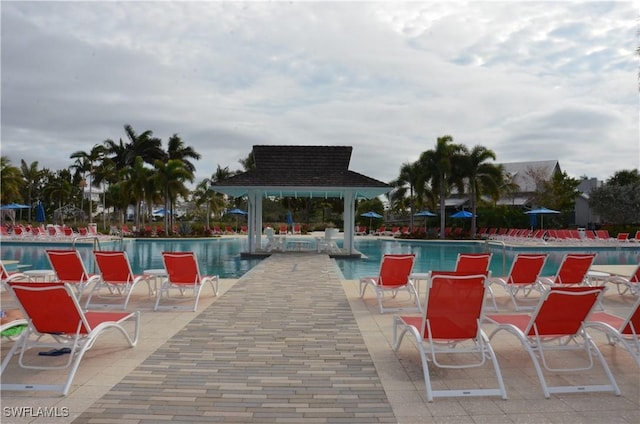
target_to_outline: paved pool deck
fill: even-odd
[[[393,314],[379,314],[374,294],[369,290],[363,301],[358,295],[358,281],[344,280],[334,261],[325,255],[289,253],[271,255],[239,280],[222,279],[220,296],[214,298],[209,286],[204,287],[197,313],[171,310],[155,312],[145,286],[138,286],[128,309],[142,311],[141,339],[135,348],[127,348],[118,333],[104,333],[83,359],[68,396],[47,392],[1,392],[2,423],[115,423],[136,424],[166,422],[295,423],[640,423],[640,370],[627,352],[607,344],[604,335],[592,332],[622,391],[621,397],[610,393],[556,394],[545,400],[530,359],[514,336],[505,333],[496,336],[492,343],[501,366],[509,400],[491,397],[440,398],[427,403],[421,364],[413,343],[406,339],[397,353],[391,349]],[[431,369],[433,386],[444,387],[461,381],[494,384],[495,378],[490,366],[463,371]],[[2,379],[8,381],[59,382],[64,372],[21,370],[14,358]],[[603,303],[607,310],[623,315],[634,303],[633,296],[619,296],[614,289],[608,292]],[[551,376],[553,381],[603,382],[604,374],[597,365],[592,371]],[[509,301],[504,293],[497,293],[501,309],[509,310]],[[3,291],[2,308],[11,307],[11,300]],[[407,305],[407,295],[400,294],[394,302]],[[2,340],[3,358],[12,342]]]

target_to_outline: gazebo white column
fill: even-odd
[[[248,191],[247,195],[248,199],[248,238],[247,251],[254,254],[261,246],[262,222],[262,191],[253,189]]]
[[[355,223],[354,220],[355,198],[353,191],[348,190],[344,192],[344,210],[343,214],[344,226],[344,240],[343,249],[349,254],[353,254],[355,249],[354,248],[354,227]]]

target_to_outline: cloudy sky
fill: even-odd
[[[606,179],[619,170],[640,167],[638,67],[638,4],[633,2],[483,2],[281,2],[57,2],[1,1],[1,154],[19,166],[21,158],[56,171],[73,163],[70,154],[78,150],[86,151],[106,139],[127,140],[122,126],[129,124],[139,133],[149,129],[165,143],[174,132],[203,156],[197,164],[196,182],[211,175],[218,165],[236,170],[255,144],[354,146],[350,169],[386,182],[395,178],[402,163],[415,161],[422,152],[433,148],[437,137],[448,134],[469,147],[480,144],[495,151],[498,162],[558,160],[562,169],[575,179],[584,176]]]

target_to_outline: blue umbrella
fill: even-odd
[[[414,216],[423,217],[434,217],[438,215],[434,213],[427,210],[423,210],[414,214]]]
[[[455,213],[450,216],[452,218],[469,218],[473,217],[473,214],[472,213],[465,210],[462,210]]]
[[[371,229],[371,226],[372,218],[376,218],[377,219],[382,218],[382,215],[379,214],[374,211],[368,211],[368,212],[361,214],[361,216],[366,218],[367,216],[369,219],[369,229]]]
[[[43,205],[39,202],[37,206],[36,205],[35,218],[36,222],[44,223],[46,221],[45,212]]]
[[[247,215],[247,212],[238,208],[234,208],[234,209],[229,210],[228,209],[227,214],[240,215]]]
[[[243,210],[238,208],[234,208],[234,209],[229,210],[225,213],[229,214],[236,215],[236,233],[238,230],[238,216],[241,215],[245,215],[249,214],[247,212]]]
[[[152,215],[155,216],[162,216],[162,218],[165,214],[165,210],[163,207],[152,212]]]
[[[6,205],[0,206],[0,210],[4,210],[29,209],[30,207],[31,206],[15,203],[11,203]],[[20,214],[20,219],[22,218],[21,215],[21,211]],[[15,219],[15,212],[14,214],[14,218],[11,219]]]
[[[525,212],[525,214],[536,215],[540,215],[541,221],[541,229],[543,229],[543,216],[546,214],[560,214],[560,211],[553,210],[543,207],[542,207],[528,211]]]
[[[383,217],[379,214],[374,211],[371,211],[361,214],[362,217],[374,218],[378,219]]]
[[[286,221],[289,226],[292,226],[293,224],[293,219],[292,215],[290,211],[287,212]]]
[[[425,217],[425,229],[426,227],[426,222],[428,217],[434,217],[438,215],[434,213],[427,210],[423,210],[414,214],[414,216],[421,217]]]
[[[25,209],[28,209],[29,207],[30,206],[26,205],[15,203],[11,203],[6,205],[0,206],[0,209],[5,210]]]

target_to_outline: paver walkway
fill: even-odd
[[[335,263],[324,255],[286,254],[266,259],[241,279],[224,295],[195,318],[112,389],[77,418],[74,423],[118,422],[123,423],[180,422],[305,423],[397,422],[345,295]]]

